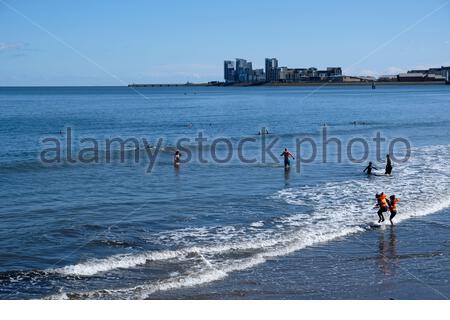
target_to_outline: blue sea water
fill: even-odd
[[[450,216],[450,140],[450,86],[438,85],[393,86],[366,86],[210,88],[201,87],[151,88],[102,87],[0,88],[0,299],[59,299],[252,298],[302,299],[355,298],[441,298],[449,296]],[[113,162],[107,163],[103,157],[96,163],[69,162],[65,151],[60,163],[42,163],[40,153],[50,146],[43,139],[54,138],[67,147],[68,127],[72,130],[74,156],[84,147],[83,138],[97,138],[100,154],[105,154],[105,140],[109,138],[137,138],[141,144],[138,149],[139,161],[134,163],[136,146],[128,142],[122,151],[117,144],[112,149]],[[300,172],[293,159],[289,172],[269,157],[262,162],[261,143],[275,141],[273,152],[277,158],[286,146],[299,158],[307,159],[313,150],[306,142],[297,155],[295,138],[311,138],[316,144],[317,155],[313,162],[300,164]],[[372,160],[381,173],[385,164],[377,158],[375,138],[378,132],[383,136],[379,157],[383,159],[394,139],[406,139],[410,145],[396,143],[392,152],[399,160],[410,154],[407,162],[394,162],[394,176],[368,177],[361,173],[367,162]],[[401,198],[395,226],[370,227],[377,219],[373,195],[383,191]],[[355,137],[368,142],[368,161],[357,163],[348,160],[347,145]],[[232,145],[232,159],[226,163],[219,163],[212,158],[212,140],[225,137]],[[191,139],[185,146],[193,159],[177,168],[172,165],[173,153],[180,138]],[[338,138],[342,143],[341,153],[334,143],[329,143],[325,162],[322,133],[325,128],[329,138]],[[246,157],[256,159],[256,163],[244,163],[238,159],[238,144],[243,139],[252,139],[243,150]],[[147,139],[158,155],[150,173],[148,153],[142,138]],[[355,143],[352,154],[356,159],[365,156],[360,144]],[[217,144],[217,157],[226,157],[225,144]],[[202,150],[194,139],[200,134],[207,138]],[[271,133],[265,137],[257,134],[263,126]],[[199,150],[207,162],[199,161]],[[159,137],[163,143],[157,148]]]

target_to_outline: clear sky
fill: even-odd
[[[360,75],[376,75],[397,73],[411,68],[450,65],[450,4],[448,0],[422,0],[330,1],[321,0],[311,1],[265,1],[234,1],[172,0],[158,1],[124,0],[120,1],[92,0],[0,0],[0,85],[122,85],[128,83],[171,83],[175,82],[223,80],[223,60],[239,57],[252,60],[254,67],[263,67],[265,57],[277,57],[281,66],[298,67],[314,67],[342,66],[345,74]]]

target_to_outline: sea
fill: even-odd
[[[450,294],[450,85],[379,85],[374,89],[369,85],[336,86],[324,84],[308,87],[105,87],[0,87],[0,299],[447,299]],[[387,213],[385,223],[378,223],[375,194],[382,192],[399,197],[398,213],[391,224]],[[284,169],[282,151],[287,147],[294,157],[289,168]],[[386,153],[393,159],[393,175],[384,175]],[[362,172],[371,160],[376,174],[369,176]],[[174,151],[181,151],[181,164],[174,166]]]

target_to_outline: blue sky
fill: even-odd
[[[149,1],[131,0],[127,1],[85,0],[0,0],[0,85],[120,85],[133,82],[171,83],[176,82],[222,80],[223,60],[240,57],[252,60],[255,67],[263,67],[264,57],[278,57],[280,65],[294,67],[315,67],[342,66],[346,74],[360,75],[364,74],[373,75],[397,73],[411,68],[450,65],[450,3],[446,0],[412,1],[323,1],[223,1],[183,0]]]

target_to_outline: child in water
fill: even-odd
[[[389,210],[391,214],[390,217],[390,221],[392,225],[394,225],[393,220],[397,213],[397,204],[400,200],[398,197],[397,199],[395,195],[393,195],[390,197],[389,204]]]
[[[365,168],[363,172],[366,172],[367,170],[367,174],[370,175],[372,174],[372,171],[373,169],[378,170],[377,168],[373,167],[372,162],[369,162],[368,166]]]
[[[388,211],[389,204],[388,203],[387,197],[383,192],[380,194],[376,194],[377,203],[376,207],[380,208],[379,209],[377,213],[379,217],[379,219],[378,223],[381,223],[385,221],[385,219],[383,213]]]

